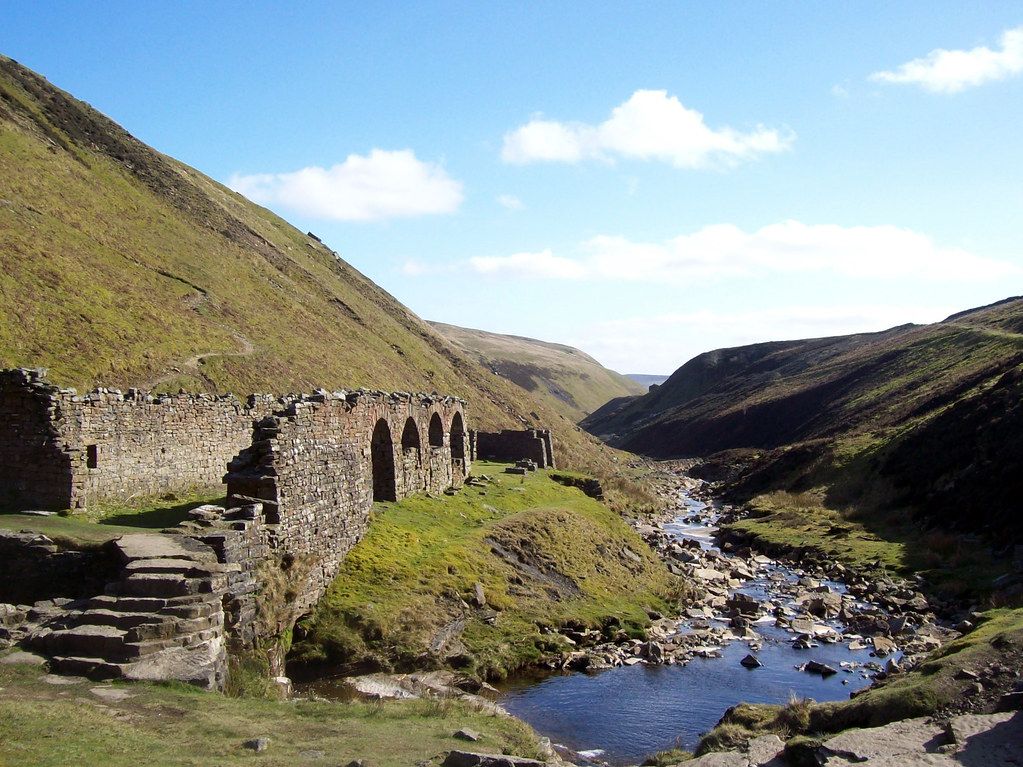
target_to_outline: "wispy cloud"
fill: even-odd
[[[578,279],[586,276],[586,266],[571,259],[555,256],[549,248],[539,252],[521,252],[506,256],[484,256],[469,258],[469,266],[477,272],[484,274],[507,274],[519,277],[565,279]]]
[[[993,50],[985,45],[966,50],[935,49],[923,57],[906,62],[894,70],[874,72],[869,78],[874,81],[889,83],[918,85],[931,92],[954,93],[992,81],[1004,79],[1023,72],[1023,26],[1005,31],[1001,37],[999,49]]]
[[[233,175],[227,185],[259,204],[287,209],[310,217],[347,221],[365,221],[450,213],[458,209],[463,199],[462,183],[448,176],[440,164],[420,161],[411,149],[392,151],[374,149],[367,155],[350,154],[344,161],[329,168],[313,166],[292,172],[271,174]]]
[[[731,165],[764,154],[784,151],[791,146],[795,136],[789,131],[781,131],[760,126],[746,133],[727,127],[714,129],[707,125],[702,114],[683,105],[679,99],[663,90],[637,90],[627,101],[614,108],[609,119],[597,125],[557,122],[538,117],[505,135],[501,156],[506,163],[517,164],[554,161],[572,163],[588,160],[610,160],[625,158],[666,162],[678,168],[699,168],[716,165]]]
[[[982,257],[963,249],[940,246],[925,234],[894,226],[865,226],[813,225],[791,220],[747,232],[732,224],[713,225],[661,242],[641,242],[618,236],[600,235],[581,243],[576,259],[557,255],[550,250],[470,259],[469,266],[480,273],[546,278],[688,283],[732,277],[752,277],[773,273],[812,273],[829,272],[843,277],[881,279],[911,278],[925,281],[956,280],[974,281],[1021,275],[1023,270],[1013,264]]]
[[[506,209],[516,211],[524,209],[524,204],[518,197],[508,194],[501,194],[496,199],[499,204]]]

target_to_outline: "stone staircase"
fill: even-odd
[[[51,657],[51,667],[58,673],[86,675],[95,678],[120,678],[142,680],[179,680],[211,689],[221,688],[226,674],[223,598],[230,570],[239,566],[221,565],[210,547],[183,535],[142,534],[125,536],[113,542],[116,554],[123,564],[119,580],[107,586],[105,594],[86,600],[81,609],[69,612],[59,629],[41,632],[33,643]]]

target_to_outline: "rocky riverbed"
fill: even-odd
[[[574,647],[560,662],[564,670],[589,672],[546,679],[507,690],[500,703],[550,736],[583,751],[598,762],[623,764],[653,750],[670,747],[677,736],[691,749],[702,732],[710,728],[729,706],[742,700],[783,703],[791,695],[835,700],[848,697],[877,679],[906,670],[957,633],[940,625],[915,583],[895,578],[865,578],[831,562],[786,563],[717,538],[717,523],[740,512],[713,501],[708,484],[688,476],[683,465],[660,464],[656,481],[670,503],[661,517],[632,520],[633,525],[678,576],[694,586],[691,602],[679,616],[655,616],[646,640],[607,638],[607,631],[560,629]],[[597,701],[617,712],[613,718],[593,709]]]

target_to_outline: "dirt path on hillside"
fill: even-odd
[[[196,374],[213,387],[213,382],[202,373],[201,366],[208,360],[215,357],[244,357],[253,354],[257,348],[252,341],[241,333],[233,332],[232,335],[239,345],[238,351],[231,352],[208,351],[193,356],[182,362],[178,367],[172,368],[167,374],[147,382],[141,387],[150,391],[162,384],[182,375],[191,374]]]

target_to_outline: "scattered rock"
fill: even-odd
[[[131,693],[126,690],[112,687],[94,687],[90,689],[90,693],[107,702],[116,703],[136,697],[135,694]]]
[[[487,605],[487,601],[482,583],[476,582],[473,587],[473,605],[478,608],[485,608]]]
[[[26,651],[16,651],[0,658],[0,663],[5,665],[22,664],[41,666],[45,664],[47,660],[43,657]]]
[[[254,751],[258,753],[265,751],[269,746],[270,742],[269,738],[263,737],[252,739],[246,741],[242,744],[244,748]]]
[[[477,742],[481,739],[481,735],[472,729],[466,728],[462,728],[453,734],[453,737],[457,739],[473,742]]]
[[[819,674],[822,676],[830,676],[838,673],[836,669],[828,665],[815,660],[812,660],[803,665],[803,670],[808,673]]]
[[[442,767],[545,767],[544,762],[522,757],[507,755],[475,753],[454,750],[450,752],[442,763]]]

